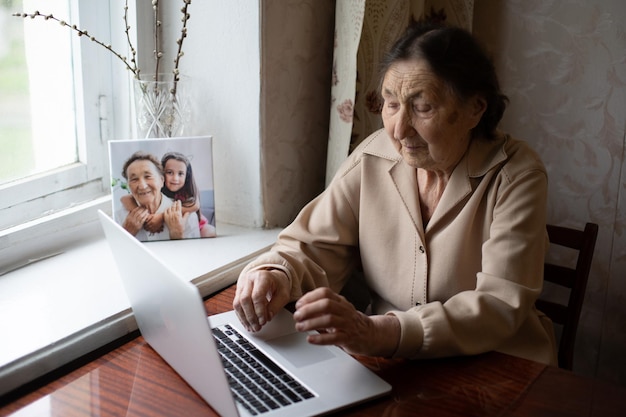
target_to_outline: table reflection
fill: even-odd
[[[345,416],[361,416],[366,410],[368,415],[374,416],[397,417],[410,415],[482,417],[507,415],[533,382],[545,369],[545,365],[492,352],[488,354],[471,357],[421,361],[391,360],[361,357],[357,358],[393,386],[392,397],[383,399],[346,411]]]
[[[179,416],[182,409],[188,415],[215,415],[210,408],[142,339],[140,338],[53,382],[56,389],[42,396],[47,391],[46,386],[39,391],[40,399],[26,398],[22,400],[33,402],[9,415],[18,417],[61,417],[84,416],[100,417],[107,416],[143,416],[148,415]],[[3,409],[0,415],[6,415]]]

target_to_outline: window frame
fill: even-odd
[[[60,252],[77,241],[101,232],[94,227],[96,209],[110,210],[110,176],[108,158],[108,141],[113,138],[127,138],[130,131],[130,92],[132,76],[113,54],[93,42],[86,36],[79,37],[73,30],[71,35],[75,86],[77,150],[79,162],[41,174],[0,186],[0,277],[6,272],[38,259]],[[123,4],[84,0],[70,0],[70,22],[78,21],[77,26],[91,33],[104,42],[108,42],[120,49],[127,47],[124,29],[124,21],[118,16]],[[129,4],[129,19],[134,19],[134,10]],[[41,20],[25,24],[55,24]],[[71,30],[59,26],[59,30]]]
[[[70,38],[72,43],[75,92],[76,131],[78,162],[40,174],[15,181],[0,186],[0,192],[3,196],[0,205],[0,230],[25,223],[49,214],[105,195],[109,192],[107,144],[111,134],[109,128],[114,118],[111,102],[114,90],[113,55],[83,36],[79,38],[73,30]],[[70,4],[70,22],[77,21],[80,28],[88,28],[105,42],[116,32],[112,27],[111,5],[107,2],[92,2],[84,0],[68,0]],[[52,25],[54,22],[45,22],[39,17],[37,22],[24,22],[28,24]],[[70,31],[69,27],[58,29]]]

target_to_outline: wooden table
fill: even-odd
[[[349,409],[337,414],[344,416],[481,416],[626,416],[626,388],[579,376],[567,371],[499,353],[489,353],[477,356],[424,361],[387,360],[376,358],[357,358],[363,363],[394,386],[391,395]],[[138,337],[47,384],[3,406],[0,410],[0,416],[63,416],[215,416],[214,412],[146,343],[142,337]],[[231,287],[205,300],[208,315],[230,310],[235,287]]]

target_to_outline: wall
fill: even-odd
[[[626,250],[626,220],[624,138],[626,119],[626,40],[625,31],[626,3],[620,0],[560,1],[485,0],[475,3],[474,33],[483,40],[493,54],[503,87],[511,102],[502,124],[503,128],[515,136],[529,141],[541,155],[549,171],[549,222],[580,227],[587,221],[599,223],[600,230],[577,338],[574,368],[576,372],[626,384]]]
[[[181,72],[192,78],[196,111],[194,115],[192,135],[213,135],[216,214],[218,222],[254,227],[263,226],[260,178],[260,115],[259,111],[260,93],[260,24],[258,0],[203,0],[192,2],[189,8],[188,36],[184,42],[184,56],[181,62]],[[165,44],[173,46],[180,33],[180,9],[183,1],[168,0],[167,6],[171,8],[167,15],[173,26],[164,29],[170,38]]]
[[[193,1],[189,8],[188,36],[184,42],[185,55],[181,62],[181,71],[192,79],[198,111],[194,115],[192,135],[214,135],[214,160],[216,215],[218,221],[252,227],[274,227],[287,225],[305,204],[323,190],[327,143],[334,26],[335,0],[228,0]],[[166,9],[163,16],[165,45],[174,45],[180,34],[181,1],[169,0],[161,3]],[[143,10],[143,19],[150,19],[150,10]],[[168,56],[163,61],[168,63],[172,58]]]

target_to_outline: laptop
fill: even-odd
[[[233,311],[207,317],[201,296],[194,285],[178,276],[152,253],[147,246],[128,233],[104,212],[99,211],[100,220],[141,333],[150,346],[221,416],[307,416],[324,414],[388,394],[391,390],[391,386],[338,347],[310,345],[306,340],[306,334],[297,332],[291,313],[284,309],[258,333],[247,333]]]

